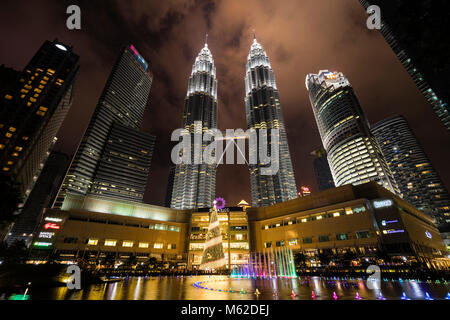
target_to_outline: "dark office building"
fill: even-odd
[[[0,98],[0,165],[2,172],[11,176],[13,180],[19,184],[23,195],[27,196],[31,191],[34,183],[37,179],[56,140],[56,135],[72,103],[74,81],[79,68],[79,57],[73,53],[72,48],[56,40],[52,42],[46,41],[34,56],[17,79]]]
[[[448,105],[450,98],[450,89],[446,80],[450,71],[450,61],[448,53],[450,49],[449,41],[443,41],[444,30],[448,30],[450,26],[448,15],[450,8],[450,2],[446,0],[420,1],[396,0],[360,0],[361,5],[366,9],[371,5],[378,5],[381,10],[382,25],[380,32],[394,52],[420,91],[424,96],[446,128],[450,131],[450,109]]]
[[[268,141],[268,145],[270,140],[271,129],[275,129],[279,130],[279,158],[275,160],[278,165],[278,172],[271,174],[265,174],[264,171],[268,169],[273,163],[267,165],[263,165],[258,160],[258,164],[250,164],[250,172],[252,199],[252,206],[257,207],[269,206],[274,204],[291,200],[298,197],[285,126],[280,99],[274,72],[271,66],[269,58],[262,46],[255,38],[251,46],[246,66],[246,74],[245,81],[246,95],[245,99],[246,105],[246,116],[248,129],[254,129],[258,134],[260,129],[267,129]],[[258,140],[258,147],[262,143]]]
[[[64,153],[56,152],[52,152],[49,156],[44,167],[21,212],[17,220],[14,224],[7,238],[7,242],[9,245],[16,241],[24,240],[27,245],[30,243],[36,226],[39,222],[39,218],[42,212],[42,209],[51,206],[55,198],[64,177],[70,161],[70,157]]]
[[[371,130],[378,141],[386,161],[390,168],[399,187],[403,199],[411,203],[417,208],[435,218],[439,225],[450,223],[450,197],[448,192],[443,183],[410,127],[405,118],[401,116],[394,116],[381,121],[372,126]]]
[[[149,173],[156,137],[147,133],[141,132],[118,123],[114,123],[111,129],[101,158],[97,168],[90,193],[114,198],[127,199],[131,201],[142,197],[145,192],[147,178]]]
[[[335,187],[331,171],[329,166],[327,157],[326,152],[323,147],[311,152],[311,155],[315,157],[314,160],[314,170],[316,178],[319,191],[322,191],[333,188]]]
[[[165,202],[165,207],[166,207],[170,208],[171,204],[172,195],[173,191],[174,181],[176,166],[172,166],[170,169],[168,178],[168,182],[167,186]]]
[[[151,157],[153,152],[154,137],[137,131],[141,124],[152,82],[148,64],[138,52],[134,46],[130,45],[122,50],[107,81],[106,85],[95,109],[93,115],[66,176],[54,205],[57,208],[62,208],[66,197],[71,194],[84,196],[94,194],[126,200],[141,202],[144,194]]]

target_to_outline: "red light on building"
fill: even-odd
[[[311,194],[310,188],[306,186],[301,186],[299,191],[298,194],[300,197],[305,196],[307,196]]]
[[[44,225],[44,229],[52,229],[59,230],[60,228],[60,226],[54,223],[47,223]]]

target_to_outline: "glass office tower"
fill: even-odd
[[[447,223],[450,223],[450,196],[442,181],[424,151],[405,118],[402,116],[394,116],[381,121],[372,126],[371,131],[378,141],[386,161],[392,172],[404,199],[412,204],[420,210],[434,217],[439,225]]]
[[[83,196],[93,194],[120,199],[141,202],[144,194],[155,138],[154,136],[138,131],[142,121],[152,82],[148,64],[138,52],[134,46],[130,45],[124,48],[114,66],[88,126],[69,169],[54,205],[57,208],[63,208],[63,203],[67,196],[71,194]]]
[[[306,78],[306,86],[309,92],[310,99],[324,148],[327,153],[328,160],[336,187],[348,184],[356,185],[371,181],[375,181],[393,193],[400,194],[397,185],[374,136],[370,132],[369,125],[354,91],[349,82],[342,73],[323,70],[316,74],[308,74]]]

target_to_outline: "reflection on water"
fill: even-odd
[[[399,300],[404,292],[409,299],[426,299],[427,295],[434,299],[449,299],[450,284],[444,283],[432,283],[412,281],[382,281],[380,289],[372,290],[368,289],[364,280],[328,280],[318,277],[290,279],[233,279],[223,276],[181,276],[179,277],[131,277],[119,282],[91,285],[81,290],[70,290],[66,287],[52,288],[29,288],[28,294],[32,300],[252,300],[256,299],[309,300],[313,297],[317,300],[331,300],[335,291],[339,300],[354,300],[358,295],[363,299],[376,300],[381,295],[388,300]],[[20,294],[20,292],[8,292],[0,290],[0,297],[7,298],[13,294]],[[260,294],[254,294],[257,288]]]

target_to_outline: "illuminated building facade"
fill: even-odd
[[[354,91],[349,82],[342,73],[323,70],[316,74],[308,74],[306,78],[306,86],[308,90],[312,107],[316,120],[323,145],[327,153],[328,161],[336,187],[348,184],[358,184],[375,181],[387,189],[397,194],[399,193],[397,185],[377,143],[370,131],[368,122],[365,116]]]
[[[124,48],[115,64],[76,153],[54,205],[57,208],[61,208],[68,194],[82,195],[97,194],[120,199],[142,202],[154,145],[155,137],[139,131],[151,86],[152,80],[148,64],[138,52],[134,46],[130,45]]]
[[[320,192],[267,207],[251,208],[235,207],[222,209],[219,213],[219,223],[227,266],[231,270],[246,263],[250,252],[263,252],[268,249],[275,250],[288,247],[295,253],[302,252],[312,260],[320,253],[327,253],[338,257],[352,251],[357,259],[373,258],[379,250],[393,257],[404,257],[410,261],[420,261],[436,268],[450,268],[450,263],[445,246],[437,228],[430,217],[374,182],[356,186],[348,185]],[[200,266],[209,223],[210,209],[179,210],[127,201],[120,201],[94,196],[85,197],[69,195],[62,210],[46,209],[33,241],[33,255],[43,258],[53,251],[59,261],[74,261],[78,258],[95,261],[110,255],[123,262],[133,255],[143,262],[152,256],[161,261],[171,261],[184,268],[197,270]]]
[[[272,164],[264,165],[260,164],[260,158],[257,164],[249,164],[252,196],[252,206],[259,207],[272,205],[276,203],[287,201],[297,197],[297,193],[295,179],[289,149],[286,131],[283,117],[278,89],[276,84],[274,72],[271,67],[269,59],[261,44],[259,44],[255,38],[249,52],[246,68],[245,86],[246,90],[246,113],[248,129],[253,129],[258,133],[260,129],[267,129],[267,140],[270,146],[271,135],[271,129],[279,129],[279,158],[275,160],[278,164],[279,169],[277,173],[270,175],[263,175],[261,171],[262,167],[270,167]],[[250,152],[258,152],[250,148]],[[272,152],[268,148],[268,155]],[[258,147],[262,142],[258,141]]]
[[[314,161],[313,165],[319,191],[330,189],[335,187],[332,174],[329,166],[327,157],[325,149],[322,147],[310,153],[314,157]]]
[[[448,131],[450,131],[450,110],[448,104],[448,96],[449,92],[448,87],[441,79],[448,74],[448,63],[436,63],[441,59],[433,59],[437,53],[446,55],[445,50],[441,50],[440,44],[435,43],[428,47],[428,45],[437,39],[429,35],[434,31],[441,32],[441,24],[435,20],[436,14],[430,14],[433,5],[436,5],[433,10],[442,10],[442,3],[431,4],[423,3],[419,8],[412,6],[408,2],[384,1],[381,7],[381,28],[380,32],[418,88]],[[408,19],[398,19],[398,16],[393,13],[390,21],[399,25],[405,30],[411,30],[409,35],[399,33],[395,34],[384,18],[397,4],[399,6],[397,10],[410,10]],[[359,0],[362,6],[367,10],[371,5],[376,4],[381,1],[375,1]],[[416,14],[420,15],[421,22],[418,28],[422,29],[422,33],[414,32],[414,28],[417,28],[417,20],[411,12],[411,7],[415,15]],[[427,16],[433,17],[433,23],[423,23]],[[411,55],[411,51],[416,51],[416,55]],[[399,36],[404,39],[400,44]],[[404,46],[406,45],[412,50],[409,50]],[[424,55],[424,51],[430,53]],[[442,42],[439,37],[438,42]],[[397,23],[395,20],[402,21]],[[448,20],[446,16],[444,20]],[[419,68],[418,62],[421,64]]]
[[[34,185],[56,140],[56,135],[72,103],[74,82],[79,68],[79,57],[73,53],[72,48],[56,40],[45,42],[27,65],[14,84],[9,87],[0,98],[0,166],[3,173],[11,176],[15,182],[19,184],[22,195],[28,196]]]
[[[216,70],[212,54],[206,43],[196,58],[193,66],[189,81],[183,116],[183,127],[191,136],[191,163],[183,163],[176,165],[172,196],[171,207],[177,209],[211,208],[215,195],[216,173],[216,165],[203,163],[201,164],[196,164],[195,155],[195,150],[201,151],[201,156],[209,143],[201,142],[201,145],[195,145],[194,134],[201,134],[209,130],[217,127],[217,89]]]
[[[379,250],[393,257],[404,258],[409,261],[419,261],[431,267],[446,269],[450,268],[450,262],[446,248],[438,230],[430,217],[385,189],[373,182],[360,185],[346,185],[264,208],[251,208],[247,210],[251,250],[259,252],[270,249],[276,249],[287,246],[295,252],[302,252],[307,258],[308,265],[316,266],[319,253],[327,255],[339,261],[349,252],[353,253],[356,260],[367,259],[375,261]]]
[[[219,224],[222,236],[222,242],[226,263],[227,261],[227,269],[232,269],[247,262],[249,252],[248,235],[248,228],[246,210],[242,207],[228,207],[218,211]],[[189,236],[188,269],[199,269],[201,262],[211,213],[209,209],[199,209],[192,212],[191,219],[191,228]]]
[[[430,161],[410,127],[406,119],[402,116],[394,116],[376,123],[371,129],[373,134],[377,139],[387,163],[389,166],[399,187],[402,197],[417,208],[434,217],[439,225],[450,223],[450,196],[442,181]]]

